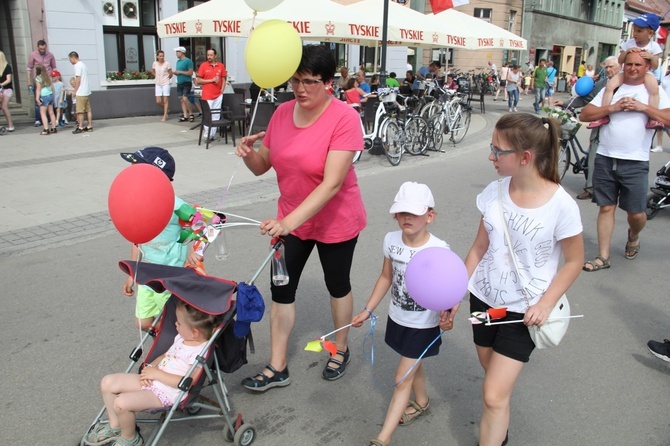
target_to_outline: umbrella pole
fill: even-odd
[[[387,43],[388,39],[388,24],[389,4],[389,0],[384,0],[383,16],[382,37],[382,48],[381,59],[380,78],[379,85],[386,85],[386,79],[387,75],[386,70]]]

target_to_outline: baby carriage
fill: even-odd
[[[118,266],[127,274],[135,277],[135,282],[148,286],[157,292],[168,291],[172,293],[161,313],[155,320],[151,328],[130,355],[131,363],[126,371],[130,372],[142,356],[143,344],[149,336],[156,336],[150,350],[140,365],[140,369],[167,351],[177,333],[175,325],[177,301],[181,300],[203,312],[214,315],[223,315],[222,320],[202,350],[195,363],[181,380],[178,386],[180,392],[173,405],[156,411],[161,415],[157,418],[140,418],[139,413],[136,422],[139,426],[146,423],[158,424],[146,441],[145,445],[156,445],[169,423],[219,417],[224,418],[223,439],[238,446],[248,446],[254,441],[256,435],[254,427],[244,422],[241,413],[233,420],[229,414],[231,410],[226,387],[221,372],[231,373],[246,363],[247,340],[250,336],[239,338],[235,336],[234,317],[238,311],[250,312],[246,301],[251,300],[261,314],[256,317],[259,321],[264,309],[263,301],[252,283],[267,263],[268,258],[248,285],[214,277],[199,275],[192,269],[144,263],[121,261]],[[103,407],[83,438],[80,445],[85,445],[86,435],[97,427],[109,421],[102,418],[106,411]],[[203,396],[200,391],[211,386],[215,400]],[[250,300],[247,294],[241,303],[242,289],[247,293],[256,293]],[[245,322],[238,322],[241,327]]]
[[[670,161],[657,171],[657,176],[652,187],[650,189],[652,193],[647,197],[647,207],[646,212],[648,221],[649,220],[653,219],[661,209],[670,206]]]

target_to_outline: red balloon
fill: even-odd
[[[131,242],[137,244],[147,243],[162,232],[169,222],[174,210],[175,197],[172,185],[167,176],[158,168],[149,164],[133,164],[119,173],[114,180],[109,190],[108,201],[109,212],[114,225],[121,235]]]

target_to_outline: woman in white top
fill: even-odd
[[[163,116],[161,120],[163,122],[167,121],[168,114],[168,109],[170,93],[170,83],[173,73],[169,62],[165,61],[164,51],[158,50],[156,57],[156,61],[154,61],[152,66],[155,76],[155,93],[157,105],[163,109]]]
[[[489,184],[477,198],[477,206],[482,215],[477,236],[465,260],[469,275],[470,311],[485,311],[493,307],[507,307],[505,320],[523,320],[523,322],[488,326],[484,324],[473,325],[473,335],[479,360],[485,374],[483,386],[483,408],[478,442],[482,446],[499,446],[506,443],[510,416],[510,402],[515,383],[535,346],[528,331],[529,326],[541,326],[546,322],[552,309],[580,273],[584,255],[581,218],[577,204],[561,186],[557,168],[558,163],[560,124],[556,120],[523,113],[506,114],[498,121],[493,133],[489,159],[502,179]],[[518,273],[511,258],[510,245],[521,268]],[[506,243],[505,226],[510,234],[510,244]],[[519,290],[526,289],[527,299]]]
[[[506,84],[506,91],[508,99],[508,106],[510,112],[516,112],[519,98],[519,85],[521,78],[522,74],[517,65],[515,65],[510,68],[507,73]]]

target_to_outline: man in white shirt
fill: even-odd
[[[69,53],[69,60],[74,66],[75,85],[74,86],[74,94],[76,98],[76,111],[78,127],[72,133],[77,134],[84,132],[93,132],[92,121],[92,113],[89,100],[91,93],[86,65],[80,60],[77,52],[73,51]],[[84,116],[85,112],[87,116],[88,126],[83,128]]]
[[[645,127],[648,119],[657,120],[670,125],[670,99],[662,88],[659,92],[659,109],[647,105],[649,96],[644,84],[644,78],[650,67],[650,62],[642,57],[639,52],[629,52],[626,56],[624,66],[624,83],[616,90],[610,106],[602,106],[603,89],[582,111],[580,119],[587,122],[609,116],[611,122],[600,130],[600,140],[597,150],[593,175],[593,190],[594,200],[599,207],[597,226],[599,246],[599,254],[595,259],[586,262],[583,269],[590,272],[611,267],[610,246],[615,220],[616,205],[628,213],[628,240],[625,247],[625,257],[630,260],[635,259],[640,250],[639,235],[646,223],[646,197],[648,188],[649,150],[654,131]]]

